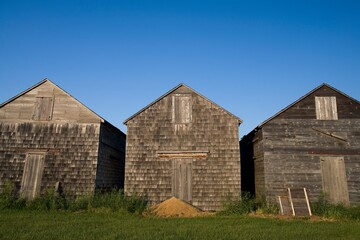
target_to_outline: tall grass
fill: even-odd
[[[142,214],[145,210],[147,206],[147,202],[145,198],[136,195],[128,196],[125,195],[122,190],[113,190],[109,192],[96,192],[96,194],[80,196],[75,199],[68,199],[64,194],[60,194],[49,188],[43,195],[32,200],[27,200],[19,196],[16,192],[13,184],[9,182],[6,182],[0,193],[0,209],[23,209],[38,210],[53,211],[57,210],[74,211],[110,211],[115,212],[120,211],[139,214]]]
[[[336,204],[334,204],[330,203],[326,194],[321,194],[316,202],[312,204],[312,210],[314,214],[318,216],[322,216],[328,218],[343,219],[347,219],[360,220],[360,206],[352,206],[350,207],[340,203]]]
[[[257,199],[253,198],[250,194],[246,193],[245,193],[241,196],[242,197],[235,200],[228,199],[225,201],[223,209],[219,214],[224,215],[234,214],[245,215],[254,212],[266,214],[276,214],[280,211],[279,210],[277,206],[271,203],[269,203],[262,199]]]

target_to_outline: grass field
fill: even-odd
[[[276,219],[245,216],[212,216],[201,218],[168,218],[143,217],[127,213],[115,213],[101,209],[96,212],[41,211],[19,210],[0,210],[0,239],[208,239],[322,239],[360,239],[360,221],[317,221],[298,219]]]

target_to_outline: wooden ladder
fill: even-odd
[[[281,214],[284,215],[303,216],[312,216],[312,214],[306,188],[287,188],[288,194],[289,195],[285,196],[278,196]]]

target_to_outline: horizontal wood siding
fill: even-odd
[[[330,156],[344,157],[350,200],[353,203],[360,203],[360,120],[354,119],[327,121],[283,119],[275,119],[262,127],[263,135],[264,156],[265,170],[265,186],[267,190],[267,197],[273,201],[276,195],[283,195],[286,187],[308,188],[309,198],[314,201],[323,190],[322,184],[321,165],[320,163],[321,157]],[[313,129],[320,129],[324,132],[331,133],[337,136],[341,136],[345,141],[323,133]]]
[[[282,113],[276,118],[295,119],[316,119],[316,115],[315,96],[328,97],[332,97],[332,96],[336,97],[338,119],[360,119],[360,105],[351,99],[330,88],[326,86],[324,86],[319,89],[297,103],[289,109]]]
[[[158,203],[172,197],[172,158],[162,158],[157,156],[157,151],[208,151],[207,158],[193,159],[192,166],[192,203],[199,208],[206,210],[219,210],[227,196],[240,196],[240,159],[238,129],[238,119],[226,112],[222,109],[185,87],[180,88],[161,99],[127,122],[127,136],[125,178],[125,191],[129,194],[135,193],[145,195],[153,203]],[[184,94],[191,97],[191,123],[183,123],[180,130],[173,122],[173,94]]]

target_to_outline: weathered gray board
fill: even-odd
[[[291,204],[288,196],[278,196],[279,203],[280,207],[280,213],[283,215],[292,215],[293,211],[292,210]]]
[[[43,172],[44,162],[44,154],[35,154],[29,153],[25,162],[25,163],[22,180],[21,189],[21,196],[27,199],[32,199],[37,195],[40,190],[42,176]]]
[[[345,174],[348,194],[350,204],[360,204],[360,102],[325,84],[315,89],[264,122],[241,140],[242,155],[241,160],[243,172],[255,172],[241,182],[249,185],[242,188],[253,193],[259,198],[265,198],[269,201],[278,200],[276,196],[285,196],[287,188],[301,188],[305,187],[308,191],[309,201],[316,202],[325,190],[324,186],[323,173],[321,161],[322,157],[342,157],[344,161]],[[339,174],[334,172],[328,180],[333,182],[333,177]]]
[[[323,188],[328,197],[330,202],[335,203],[342,203],[348,205],[349,203],[349,198],[345,166],[343,157],[321,157],[321,167],[323,183]]]
[[[33,120],[43,121],[47,121],[51,120],[52,116],[53,104],[53,97],[36,97],[36,99],[34,111]]]
[[[182,200],[187,202],[191,202],[192,200],[192,159],[173,159],[172,162],[173,166],[172,183],[172,195]]]
[[[288,188],[290,202],[292,207],[292,211],[294,216],[310,216],[312,215],[310,206],[307,194],[306,188]]]

